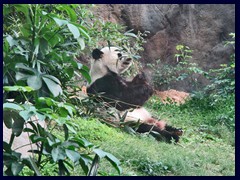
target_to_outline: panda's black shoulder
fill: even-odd
[[[112,71],[108,70],[107,74],[102,77],[98,79],[89,86],[87,90],[90,93],[94,93],[105,92],[118,93],[124,88],[125,80],[122,78],[116,73]]]

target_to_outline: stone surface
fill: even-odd
[[[20,157],[27,157],[31,155],[33,154],[27,151],[32,150],[36,150],[37,148],[36,144],[33,144],[30,142],[29,135],[31,135],[31,132],[30,134],[26,132],[22,132],[20,136],[14,138],[13,144],[12,145],[12,149],[16,151],[17,152],[21,153],[23,155]],[[8,129],[3,122],[3,141],[9,143],[10,137],[11,137],[12,129]],[[39,122],[39,123],[42,127],[46,128],[46,123],[45,125],[44,121]],[[26,127],[31,128],[31,126],[27,124],[25,124]]]
[[[161,59],[163,63],[170,64],[176,63],[174,56],[177,52],[175,48],[178,44],[188,45],[193,51],[191,62],[195,62],[196,63],[205,70],[212,68],[217,68],[220,64],[229,62],[229,58],[234,49],[224,46],[225,41],[229,39],[229,33],[235,32],[235,4],[113,4],[97,5],[95,12],[98,16],[102,16],[104,20],[122,24],[126,26],[126,30],[133,29],[135,32],[140,31],[151,31],[144,46],[144,50],[141,61],[144,63],[154,63],[157,59]],[[175,88],[180,88],[180,90],[184,90],[191,91],[187,84],[181,87],[181,84],[175,86]],[[207,82],[202,81],[202,84],[206,84]]]

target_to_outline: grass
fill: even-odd
[[[120,160],[123,172],[121,176],[235,176],[235,138],[232,120],[235,110],[231,111],[230,106],[234,106],[233,98],[228,99],[214,108],[207,107],[204,102],[198,101],[190,101],[180,106],[173,104],[164,104],[156,97],[152,97],[145,106],[156,118],[164,119],[170,124],[174,126],[183,128],[184,132],[179,144],[168,144],[164,142],[158,142],[153,137],[143,134],[139,134],[131,135],[118,128],[111,127],[99,121],[100,119],[90,117],[88,118],[77,118],[72,120],[72,123],[76,125],[77,129],[77,136],[85,138],[101,149],[112,154]],[[105,159],[101,159],[99,169],[99,175],[106,176],[119,176],[115,168]],[[76,176],[85,176],[80,166],[75,166],[73,171],[71,171],[71,175]],[[49,164],[48,168],[44,171],[43,175],[54,175],[52,164]],[[63,132],[56,129],[56,134],[61,137]],[[225,119],[219,120],[219,115],[224,115]]]
[[[156,117],[166,119],[171,124],[178,127],[183,127],[185,133],[182,137],[178,145],[171,144],[167,144],[163,142],[158,142],[150,136],[144,135],[131,135],[126,133],[119,129],[111,127],[101,123],[98,119],[91,118],[86,120],[80,118],[75,120],[75,123],[79,124],[79,129],[78,134],[96,145],[99,145],[101,149],[114,155],[121,161],[121,167],[124,169],[122,175],[131,176],[129,175],[146,176],[235,176],[235,157],[234,134],[227,126],[222,123],[215,123],[214,118],[220,110],[210,110],[204,113],[204,111],[193,109],[189,109],[189,104],[185,107],[173,105],[164,105],[156,98],[152,98],[146,106]],[[99,171],[101,175],[118,175],[115,169],[108,162],[103,159],[100,164]],[[76,169],[75,172],[78,176],[80,170]]]
[[[181,145],[167,144],[163,142],[158,142],[152,138],[142,135],[135,136],[122,132],[118,129],[112,128],[100,123],[97,119],[93,119],[86,121],[78,118],[78,122],[82,125],[83,131],[79,133],[92,142],[97,145],[102,149],[113,154],[121,161],[121,165],[123,169],[123,175],[154,175],[159,176],[163,175],[168,176],[168,175],[181,176],[190,176],[194,175],[198,176],[219,175],[234,175],[235,157],[235,151],[233,146],[227,144],[221,139],[210,140],[206,139],[199,141],[200,137],[196,138],[193,138],[187,142],[181,142]],[[102,161],[99,170],[105,172],[105,175],[117,175],[117,172],[110,166],[108,162]],[[96,131],[89,131],[86,127],[90,125]],[[96,136],[86,136],[90,132],[92,134],[96,134]],[[201,136],[201,134],[197,134],[194,136]],[[103,135],[100,134],[104,131]]]

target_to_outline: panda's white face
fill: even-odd
[[[129,56],[127,54],[120,51],[119,48],[115,47],[105,47],[100,50],[102,53],[99,59],[92,59],[91,64],[90,74],[92,79],[92,83],[96,80],[102,77],[108,73],[107,68],[108,68],[112,71],[118,74],[120,74],[124,72],[130,67],[132,63],[132,59],[127,57]]]

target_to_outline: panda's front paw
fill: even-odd
[[[141,72],[141,74],[139,74],[139,79],[144,80],[142,81],[146,81],[146,76],[144,72]]]

